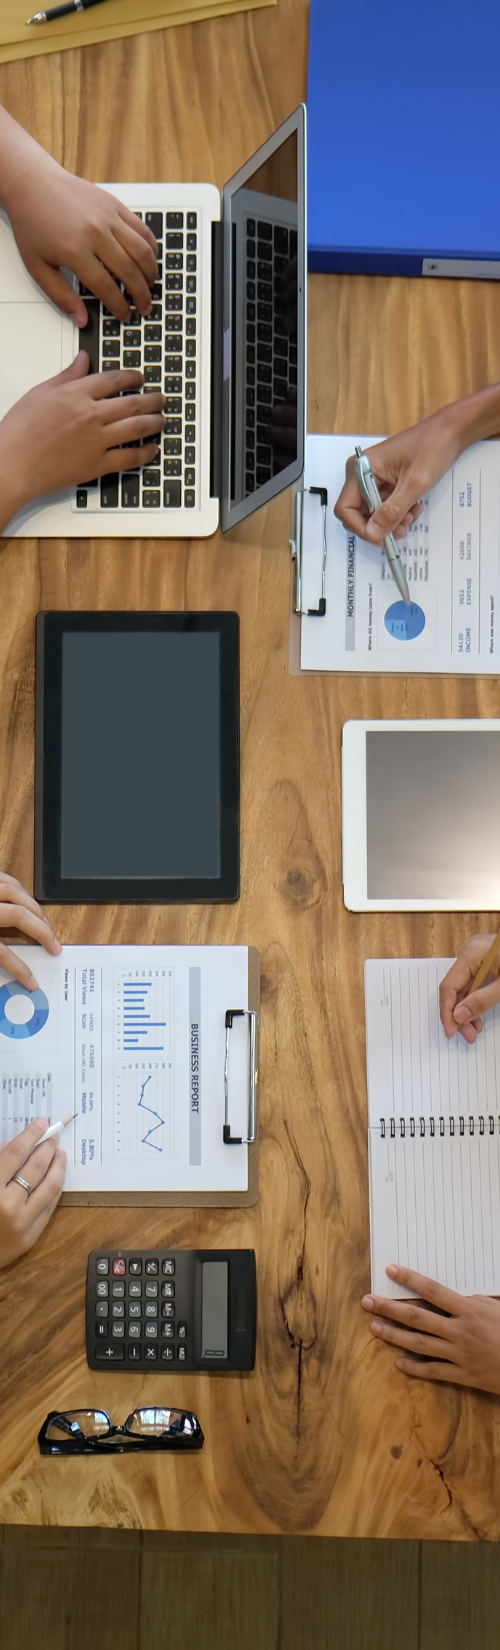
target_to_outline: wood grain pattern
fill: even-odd
[[[486,1397],[412,1384],[395,1372],[389,1350],[371,1342],[358,1302],[369,1278],[365,1061],[362,965],[366,956],[452,954],[487,917],[351,914],[343,908],[341,877],[340,744],[342,722],[351,716],[495,715],[499,683],[490,679],[292,678],[287,674],[290,500],[285,497],[223,542],[6,542],[0,552],[0,863],[29,884],[32,872],[34,619],[39,608],[235,608],[241,615],[242,707],[242,898],[231,908],[62,908],[52,914],[63,941],[247,942],[263,955],[260,1200],[253,1211],[198,1211],[60,1210],[34,1253],[0,1279],[0,1521],[110,1526],[125,1528],[474,1539],[500,1536],[500,1408]],[[219,185],[305,94],[307,0],[280,0],[276,9],[142,38],[1,68],[0,96],[57,157],[90,178],[213,178]],[[500,374],[500,289],[488,284],[315,277],[310,281],[310,429],[390,430]],[[259,1328],[256,1372],[243,1380],[99,1376],[86,1370],[82,1313],[87,1252],[98,1241],[135,1245],[167,1239],[173,1243],[254,1245],[259,1261]],[[55,1404],[103,1403],[118,1420],[145,1396],[164,1401],[168,1390],[198,1411],[206,1434],[205,1451],[195,1460],[40,1461],[35,1439],[42,1417]]]

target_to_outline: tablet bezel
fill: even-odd
[[[240,894],[239,763],[239,615],[233,612],[69,612],[47,612],[37,615],[36,634],[35,839],[34,896],[43,903],[206,903],[233,902]],[[62,724],[62,640],[65,633],[145,632],[218,632],[220,643],[220,875],[216,878],[98,878],[63,878],[61,874],[61,746]]]
[[[344,724],[342,731],[342,855],[344,903],[347,909],[354,911],[476,911],[478,905],[473,897],[466,900],[412,899],[369,899],[367,893],[367,813],[366,790],[366,733],[380,731],[471,731],[475,729],[500,733],[500,719],[473,718],[465,719],[442,719],[352,720]]]

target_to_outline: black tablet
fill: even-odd
[[[111,613],[56,612],[38,614],[36,672],[35,897],[51,902],[158,902],[232,901],[239,896],[239,621],[237,613]]]

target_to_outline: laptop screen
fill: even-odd
[[[223,197],[224,235],[224,349],[222,526],[227,529],[299,479],[303,469],[305,429],[305,274],[304,111],[300,108],[226,187]]]

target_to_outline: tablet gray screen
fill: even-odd
[[[434,899],[466,901],[480,910],[500,909],[500,732],[478,730],[472,731],[373,731],[366,734],[367,822],[367,895],[374,899]]]
[[[68,632],[63,636],[62,717],[61,869],[64,878],[217,878],[220,873],[220,725],[219,638],[217,633]]]

